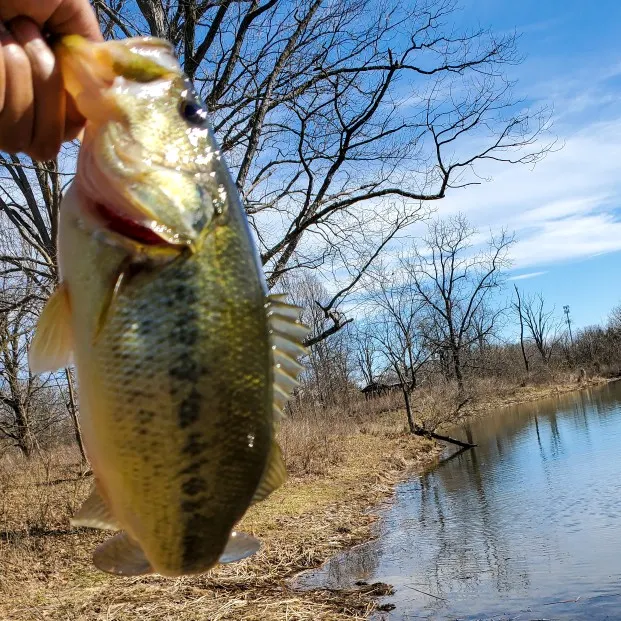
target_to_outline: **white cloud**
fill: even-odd
[[[534,278],[547,273],[547,271],[539,271],[535,272],[531,272],[518,275],[508,278],[509,281],[523,280],[528,279]]]
[[[439,216],[459,212],[465,213],[473,224],[483,231],[504,227],[515,232],[518,240],[512,251],[514,267],[520,268],[576,259],[621,249],[621,118],[606,122],[594,122],[572,131],[567,129],[564,148],[550,155],[533,169],[517,165],[496,166],[484,172],[493,175],[493,182],[451,192],[439,205]]]

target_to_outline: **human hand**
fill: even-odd
[[[79,133],[84,121],[65,92],[58,64],[42,33],[55,35],[78,34],[92,40],[100,40],[101,36],[96,17],[87,0],[0,0],[0,149],[12,153],[23,152],[38,160],[53,159],[57,154],[63,141],[72,139]]]

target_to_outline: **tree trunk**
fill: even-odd
[[[518,315],[520,326],[520,342],[523,359],[524,361],[527,378],[529,377],[529,362],[526,354],[524,340],[524,324],[522,312],[521,298],[518,289],[516,285],[514,285],[517,297],[517,305]]]
[[[525,350],[524,337],[522,320],[520,318],[520,341],[521,349],[525,367],[527,377],[529,377],[529,363],[527,355]]]
[[[463,377],[460,358],[460,352],[458,347],[452,344],[452,351],[453,365],[454,371],[458,386],[458,391],[461,395],[464,391],[464,386]]]
[[[23,411],[21,407],[18,407],[18,411],[16,412],[17,434],[16,442],[19,449],[26,458],[31,458],[34,448],[33,438],[31,432],[27,416]]]
[[[73,383],[73,379],[69,370],[70,369],[65,368],[65,373],[67,381],[69,396],[69,400],[68,409],[71,416],[74,428],[74,434],[81,456],[82,464],[87,464],[87,459],[83,444],[77,411]]]
[[[409,429],[411,433],[416,433],[416,426],[413,417],[411,408],[409,391],[406,382],[401,381],[402,392],[404,399],[405,406],[408,423]]]
[[[10,361],[10,375],[8,382],[11,397],[10,401],[15,423],[15,427],[14,438],[19,449],[26,458],[30,458],[34,448],[34,437],[32,433],[30,415],[27,403],[20,390],[20,386],[18,378],[19,366],[15,358]]]
[[[441,371],[444,377],[447,381],[451,379],[450,366],[450,362],[448,353],[445,349],[441,349],[439,353],[440,357],[440,361]]]
[[[451,437],[442,435],[437,433],[426,430],[418,425],[417,424],[412,432],[417,435],[434,439],[454,444],[462,448],[467,449],[476,447],[478,445],[470,443],[461,441]]]

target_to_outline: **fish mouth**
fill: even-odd
[[[138,244],[142,246],[167,246],[171,245],[167,240],[162,237],[150,227],[144,225],[138,221],[124,215],[120,210],[109,207],[102,203],[94,203],[93,210],[99,221],[104,225],[106,229]]]
[[[66,90],[74,100],[78,109],[88,122],[78,163],[78,174],[75,181],[87,202],[88,219],[97,229],[120,236],[141,246],[153,246],[192,247],[197,233],[184,225],[177,231],[161,222],[146,202],[132,198],[128,189],[142,173],[148,158],[139,142],[134,139],[127,118],[119,106],[115,86],[121,84],[123,89],[139,88],[150,83],[165,83],[178,78],[180,71],[172,46],[164,40],[147,37],[95,43],[76,35],[61,38],[55,48]],[[109,162],[118,162],[119,166],[111,166]]]
[[[121,245],[142,254],[147,247],[166,247],[171,251],[196,250],[196,233],[179,222],[174,228],[161,222],[145,202],[136,199],[126,187],[132,183],[131,175],[125,179],[120,171],[125,167],[131,170],[137,170],[143,160],[135,150],[140,149],[139,145],[128,144],[126,149],[123,139],[117,144],[107,131],[102,135],[92,136],[87,132],[78,162],[78,173],[72,182],[82,199],[79,218],[88,230],[102,234],[103,239],[114,245]],[[111,170],[105,161],[111,158],[123,160],[118,170]]]

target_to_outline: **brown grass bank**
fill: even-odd
[[[582,379],[577,379],[574,374],[558,374],[555,379],[543,382],[516,386],[511,384],[499,387],[492,382],[488,383],[483,380],[479,382],[476,388],[477,397],[465,409],[465,414],[469,416],[477,416],[506,407],[523,403],[530,402],[605,384],[620,379],[615,377],[594,376]]]
[[[371,589],[340,593],[292,591],[285,580],[303,569],[317,566],[339,550],[368,539],[374,518],[365,511],[390,495],[395,483],[408,472],[425,467],[436,459],[439,448],[430,442],[405,434],[402,415],[387,412],[370,416],[353,415],[344,419],[325,416],[289,421],[282,432],[282,443],[292,476],[285,486],[250,512],[239,528],[259,536],[264,546],[256,556],[238,564],[219,568],[203,576],[173,580],[156,577],[125,579],[101,574],[89,563],[93,548],[107,536],[95,531],[70,529],[69,518],[88,492],[91,477],[81,477],[75,453],[67,449],[47,453],[29,463],[19,458],[3,458],[0,468],[0,620],[23,621],[50,619],[68,621],[122,621],[137,620],[214,621],[222,619],[285,620],[364,619],[374,607]]]
[[[239,528],[259,536],[264,548],[253,558],[200,576],[175,580],[153,577],[130,579],[116,578],[96,571],[89,561],[94,547],[108,535],[95,531],[71,529],[68,521],[90,489],[91,477],[81,475],[76,452],[67,448],[46,452],[30,461],[7,455],[0,459],[0,619],[15,621],[61,620],[66,621],[132,621],[301,620],[326,620],[365,619],[375,607],[374,596],[382,592],[369,586],[349,592],[293,591],[286,580],[305,568],[316,567],[338,551],[369,539],[375,517],[367,511],[391,495],[395,482],[434,463],[439,453],[438,445],[406,433],[404,413],[400,412],[398,393],[368,402],[352,400],[346,416],[341,411],[298,414],[284,425],[280,439],[291,476],[285,486],[250,512]],[[460,416],[480,415],[509,405],[539,399],[606,382],[605,378],[591,378],[578,382],[569,377],[558,381],[518,387],[481,382]],[[420,407],[439,411],[449,407],[449,390],[419,397]]]

